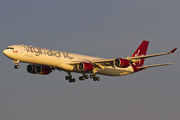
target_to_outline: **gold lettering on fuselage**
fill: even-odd
[[[36,56],[45,55],[46,55],[58,58],[59,60],[61,58],[61,53],[63,56],[62,57],[66,58],[67,59],[71,59],[75,58],[69,55],[71,54],[67,52],[62,52],[58,51],[50,50],[42,48],[33,47],[31,46],[27,46],[23,45],[24,49],[24,51],[29,52],[27,53],[31,52],[29,53],[35,53]]]

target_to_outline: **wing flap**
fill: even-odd
[[[99,59],[101,60],[96,60],[90,61],[93,63],[103,63],[107,62],[111,62],[115,59]]]

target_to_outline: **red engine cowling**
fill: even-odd
[[[35,69],[37,65],[29,65],[26,67],[27,71],[28,72],[33,74],[37,74],[35,71]]]
[[[114,60],[114,65],[117,67],[125,68],[129,66],[129,64],[130,64],[128,60],[120,58],[118,58]]]
[[[93,70],[93,65],[89,63],[83,62],[81,63],[79,63],[77,67],[79,71],[88,71],[86,72],[91,71]]]
[[[38,65],[40,66],[36,66],[35,71],[37,74],[46,75],[52,72],[52,69],[50,67],[46,66],[42,66]]]

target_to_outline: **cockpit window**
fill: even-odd
[[[8,47],[5,49],[15,49],[12,47]]]

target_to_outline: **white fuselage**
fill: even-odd
[[[95,60],[102,60],[103,58],[94,57],[77,54],[66,52],[59,51],[46,49],[42,48],[35,47],[22,45],[13,45],[8,47],[12,47],[14,49],[6,49],[3,51],[6,56],[14,60],[19,60],[17,61],[28,63],[42,65],[52,66],[59,70],[62,70],[68,72],[75,72],[82,73],[82,71],[79,71],[76,66],[68,64],[68,63],[77,61],[88,62]],[[98,74],[99,74],[111,76],[116,76],[125,75],[129,74],[134,73],[132,66],[130,66],[126,68],[122,68],[109,66],[105,66],[104,69],[100,68],[95,70],[97,75]]]

